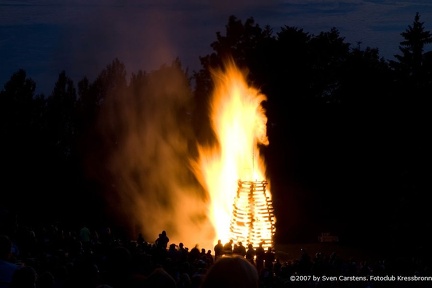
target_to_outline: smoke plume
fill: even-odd
[[[136,234],[142,232],[147,242],[153,242],[162,230],[166,230],[171,243],[183,242],[188,247],[197,245],[210,249],[213,245],[214,232],[207,218],[207,206],[205,194],[198,184],[189,167],[190,153],[195,145],[190,114],[191,108],[191,95],[190,86],[186,75],[176,63],[171,66],[164,66],[155,71],[136,75],[126,91],[109,96],[104,104],[104,108],[101,112],[101,129],[104,135],[104,140],[112,143],[106,166],[111,182],[111,191],[107,198],[110,208],[123,218],[123,222]]]

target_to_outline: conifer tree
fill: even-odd
[[[389,62],[396,72],[400,73],[400,77],[408,77],[408,79],[413,80],[418,83],[425,74],[425,54],[424,48],[426,44],[432,43],[432,35],[430,31],[425,30],[424,23],[420,21],[420,15],[417,11],[413,23],[400,35],[405,39],[400,42],[399,50],[401,51],[402,55],[395,55],[396,61]]]

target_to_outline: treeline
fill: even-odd
[[[277,230],[281,240],[301,241],[314,238],[318,231],[335,231],[350,239],[354,238],[366,241],[381,236],[387,240],[408,241],[414,237],[425,237],[426,215],[426,196],[431,190],[431,142],[430,138],[432,82],[432,52],[425,49],[432,41],[432,34],[426,30],[417,12],[413,22],[401,33],[400,52],[393,61],[380,57],[378,48],[363,48],[346,42],[336,28],[313,35],[298,27],[283,27],[275,34],[269,26],[262,27],[251,18],[243,21],[231,15],[223,33],[217,31],[216,39],[211,45],[213,53],[200,57],[202,68],[189,74],[178,59],[152,72],[139,71],[128,77],[125,65],[116,58],[92,82],[85,77],[76,84],[62,71],[50,95],[35,95],[36,84],[22,69],[13,74],[0,93],[0,134],[2,205],[6,208],[44,218],[62,215],[85,218],[101,210],[101,196],[112,188],[104,159],[113,152],[125,131],[125,125],[112,124],[108,133],[102,129],[100,113],[108,99],[126,98],[135,103],[155,92],[155,76],[173,75],[188,88],[181,91],[189,100],[178,106],[177,117],[189,140],[190,152],[194,153],[193,142],[213,141],[208,117],[209,97],[212,87],[210,69],[222,66],[226,57],[232,57],[241,68],[248,70],[248,81],[263,92],[269,99],[264,103],[268,118],[269,147],[264,148],[278,218],[283,220]],[[157,85],[170,86],[172,81],[164,77]],[[368,223],[368,233],[360,233],[357,228]]]

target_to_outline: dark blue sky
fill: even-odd
[[[63,70],[76,82],[86,76],[92,79],[116,57],[125,64],[129,74],[141,70],[150,71],[179,57],[184,66],[192,70],[199,70],[199,56],[203,56],[211,52],[210,44],[216,39],[216,32],[224,32],[229,16],[234,15],[243,20],[252,16],[260,26],[270,25],[276,34],[283,26],[296,26],[311,34],[315,34],[336,27],[344,38],[355,47],[360,40],[363,47],[379,48],[381,56],[387,59],[393,59],[393,55],[398,53],[398,46],[402,38],[400,34],[413,22],[415,13],[419,12],[427,30],[432,30],[432,2],[428,0],[347,0],[343,1],[321,0],[251,0],[209,0],[205,1],[193,0],[97,0],[32,0],[18,1],[0,1],[0,82],[1,88],[15,71],[21,68],[25,69],[29,77],[36,81],[38,93],[50,94],[59,73]]]

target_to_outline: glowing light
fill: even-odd
[[[266,249],[273,246],[273,237],[275,230],[273,208],[271,200],[267,195],[268,194],[266,190],[267,182],[265,181],[238,181],[238,187],[237,194],[234,201],[233,212],[230,229],[231,234],[230,238],[243,243],[251,243],[254,247],[258,247],[260,243],[263,243],[263,248]]]
[[[211,123],[219,144],[217,147],[199,147],[199,157],[197,170],[202,184],[208,192],[210,205],[209,210],[209,216],[216,233],[215,244],[219,238],[224,242],[234,239],[234,243],[239,241],[251,243],[257,246],[260,241],[265,240],[267,246],[272,245],[271,240],[274,233],[274,225],[275,219],[272,213],[270,189],[265,176],[265,163],[259,152],[259,145],[269,145],[266,130],[267,117],[261,103],[266,100],[266,96],[247,84],[245,74],[238,69],[233,61],[229,61],[224,65],[224,69],[213,71],[214,90],[211,102]]]

